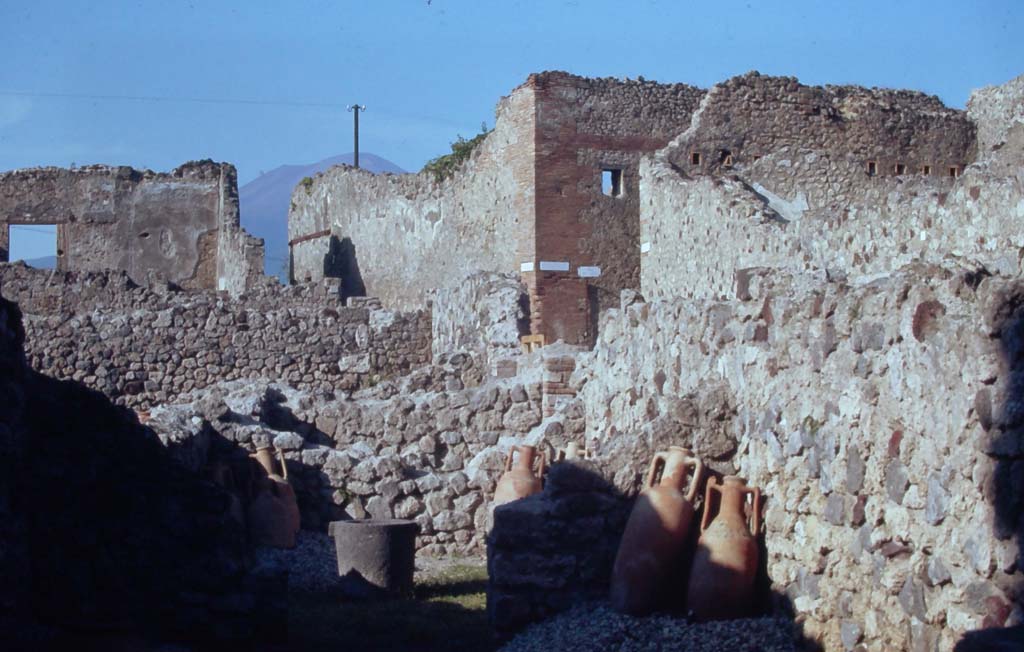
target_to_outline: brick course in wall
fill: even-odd
[[[641,155],[663,146],[686,127],[704,91],[687,85],[611,79],[588,79],[560,72],[536,73],[498,104],[495,127],[460,171],[440,184],[428,174],[377,177],[351,168],[336,168],[295,189],[289,224],[295,278],[315,280],[321,276],[329,239],[321,234],[328,230],[340,240],[351,239],[369,294],[381,296],[386,305],[406,307],[421,305],[428,290],[454,285],[476,270],[521,273],[529,291],[531,332],[575,344],[591,341],[595,313],[622,289],[639,286],[639,198],[637,192],[637,166]],[[602,193],[601,174],[605,168],[621,174],[621,195],[612,197]],[[600,268],[600,275],[584,277],[579,268]],[[569,269],[544,269],[549,262]],[[374,255],[387,249],[388,256]]]

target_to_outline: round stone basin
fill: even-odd
[[[343,592],[354,598],[375,598],[412,594],[415,554],[415,538],[419,531],[419,525],[412,520],[394,519],[365,519],[330,522],[328,532],[334,538],[339,573]]]

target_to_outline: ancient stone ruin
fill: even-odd
[[[986,649],[985,636],[1017,636],[1024,619],[1024,491],[1020,374],[1024,316],[1024,77],[975,92],[963,112],[919,93],[843,86],[808,87],[793,79],[747,73],[707,89],[545,72],[534,75],[498,103],[494,128],[454,175],[379,175],[339,166],[295,188],[288,222],[293,286],[258,277],[260,247],[239,228],[233,168],[223,164],[188,164],[167,175],[113,168],[17,171],[0,175],[0,222],[57,224],[62,258],[55,272],[0,264],[0,388],[7,399],[0,413],[0,560],[11,581],[0,618],[37,624],[25,637],[62,637],[98,617],[177,637],[240,641],[282,615],[273,598],[288,569],[294,586],[307,570],[253,548],[231,505],[251,503],[250,456],[268,445],[281,452],[301,520],[300,547],[320,536],[329,573],[336,570],[325,536],[332,522],[368,518],[413,521],[419,558],[487,554],[489,623],[508,638],[537,621],[582,623],[605,608],[619,543],[654,454],[679,446],[692,451],[714,478],[738,474],[764,497],[755,595],[750,600],[748,631],[777,636],[776,623],[794,623],[808,646],[847,651]],[[492,506],[511,450],[532,445],[549,462],[540,493]],[[602,622],[654,636],[684,623],[685,612],[644,620],[602,615]],[[67,618],[47,618],[36,578],[53,582]],[[61,482],[87,498],[81,519],[61,502]],[[575,442],[589,457],[555,463],[557,453]],[[108,544],[133,522],[139,533],[112,552]],[[160,588],[174,585],[175,601],[153,611]],[[147,546],[160,550],[166,565],[142,563]],[[76,566],[78,541],[99,571]],[[92,613],[73,605],[83,595],[99,596]],[[80,415],[73,429],[53,416],[71,409]]]
[[[206,161],[189,162],[166,174],[100,165],[70,169],[40,168],[10,171],[0,175],[0,262],[8,262],[9,225],[57,225],[57,270],[69,272],[123,270],[137,283],[145,283],[150,276],[191,289],[226,290],[236,296],[261,279],[263,266],[263,243],[240,229],[237,178],[234,166]]]

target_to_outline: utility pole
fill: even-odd
[[[347,107],[347,110],[354,113],[354,167],[359,169],[359,111],[366,111],[366,107],[358,104],[354,104]]]

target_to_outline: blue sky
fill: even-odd
[[[49,1],[0,2],[0,170],[33,166],[108,163],[167,170],[189,159],[211,158],[236,164],[242,184],[281,164],[311,162],[352,150],[351,116],[343,107],[356,101],[369,107],[361,119],[361,147],[412,171],[442,152],[457,135],[473,136],[483,121],[492,126],[495,103],[534,71],[561,69],[588,76],[638,77],[706,86],[749,70],[797,76],[805,83],[842,83],[911,88],[940,96],[948,104],[962,108],[972,88],[1003,82],[1024,72],[1024,3],[1019,0],[808,1],[526,0],[365,0],[358,2]],[[45,94],[169,98],[158,101],[49,96]],[[183,98],[259,101],[267,104],[174,101]],[[318,103],[336,106],[293,106],[273,102]]]

